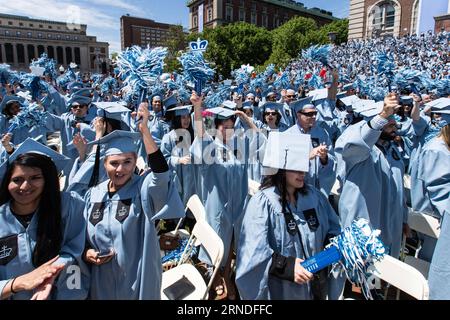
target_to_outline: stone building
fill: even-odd
[[[59,68],[62,65],[65,69],[71,62],[75,62],[79,67],[81,72],[100,72],[103,64],[107,62],[109,58],[109,44],[106,42],[98,42],[95,36],[86,35],[87,25],[72,25],[62,22],[34,19],[23,16],[0,14],[0,63],[6,63],[16,70],[28,71],[29,64],[34,58],[38,58],[42,53],[46,53],[51,58],[56,59]]]
[[[333,17],[331,12],[317,8],[308,9],[302,3],[291,0],[192,0],[188,0],[187,5],[189,8],[190,32],[197,32],[202,19],[204,27],[214,27],[225,24],[235,22],[245,22],[249,23],[272,30],[283,24],[295,16],[301,16],[314,19],[320,27],[337,19]]]
[[[450,26],[449,18],[450,8],[450,0],[350,0],[349,29],[349,39],[362,39],[380,36],[400,36],[414,34],[419,34],[430,30],[437,32],[443,28],[449,30]]]

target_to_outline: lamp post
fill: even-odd
[[[330,32],[329,31],[328,36],[330,43],[334,44],[336,40],[337,36],[337,32]]]

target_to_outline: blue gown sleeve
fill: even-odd
[[[184,206],[178,193],[177,189],[171,180],[170,170],[162,173],[156,173],[152,172],[147,174],[143,181],[141,188],[141,199],[144,212],[150,220],[167,219],[177,219],[185,216]]]
[[[68,211],[63,213],[64,232],[63,233],[63,242],[59,259],[53,264],[64,264],[65,268],[60,274],[55,284],[56,288],[56,299],[60,300],[75,299],[84,299],[87,297],[89,281],[87,281],[88,275],[88,270],[82,259],[82,255],[85,247],[86,232],[86,222],[83,216],[84,203],[82,199],[74,193],[61,193],[63,210]]]
[[[66,101],[62,95],[52,86],[49,86],[48,90],[48,94],[51,100],[51,105],[53,106],[52,110],[54,110],[56,115],[61,115],[66,112],[67,112],[67,105]]]
[[[237,249],[236,282],[241,298],[245,300],[250,300],[261,299],[265,300],[270,299],[270,294],[268,284],[269,271],[272,261],[272,255],[274,252],[269,243],[269,216],[272,210],[268,199],[260,192],[251,198],[247,205],[243,219]]]
[[[418,174],[418,179],[423,181],[428,196],[434,209],[443,217],[445,212],[450,213],[450,203],[449,199],[450,191],[450,159],[449,154],[442,151],[434,150],[425,150],[421,160],[419,163]]]

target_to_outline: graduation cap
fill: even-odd
[[[245,109],[253,109],[253,102],[251,101],[246,101],[242,104],[242,108]]]
[[[319,89],[308,92],[308,97],[312,96],[313,97],[312,100],[314,102],[320,101],[326,99],[328,96],[328,89],[326,88],[322,89]]]
[[[214,108],[210,108],[205,110],[213,114],[217,119],[224,120],[231,118],[235,116],[235,111],[228,108],[220,107],[216,107]]]
[[[223,100],[222,107],[232,110],[235,110],[237,106],[235,102],[229,100],[225,100],[224,102]]]
[[[28,137],[20,146],[18,146],[5,162],[0,165],[0,177],[3,177],[7,169],[8,163],[11,163],[19,157],[20,155],[28,153],[36,153],[47,156],[52,160],[56,167],[58,173],[60,173],[66,166],[70,162],[69,158],[36,141],[32,138]]]
[[[20,104],[21,105],[24,103],[25,99],[21,97],[17,96],[6,95],[8,96],[4,96],[2,102],[1,100],[0,108],[0,112],[4,112],[3,111],[7,104],[15,102]]]
[[[170,107],[176,106],[178,102],[175,94],[173,94],[163,100],[163,105],[166,110],[173,109]]]
[[[79,96],[75,95],[71,97],[70,97],[67,103],[69,106],[76,105],[76,104],[81,105],[85,104],[88,105],[91,103],[92,99],[89,97],[83,96]]]
[[[296,113],[306,108],[310,109],[314,109],[316,108],[312,103],[313,97],[311,96],[309,96],[296,101],[290,103],[290,108]]]
[[[84,84],[80,82],[72,82],[67,85],[67,89],[71,92],[74,92],[79,90],[83,88],[84,88]]]
[[[345,85],[342,87],[343,92],[344,91],[346,91],[354,89],[354,85],[353,83],[350,83]]]
[[[347,96],[340,99],[341,102],[348,108],[353,107],[355,103],[356,103],[360,100],[358,96],[354,95],[350,96]]]
[[[90,88],[84,88],[74,91],[72,95],[75,96],[80,96],[91,97],[91,94],[94,89]]]
[[[97,108],[97,116],[99,117],[116,120],[121,122],[122,129],[125,130],[129,130],[129,114],[131,110],[127,108],[123,102],[95,102],[94,104]],[[123,124],[127,126],[122,125]]]
[[[192,109],[192,105],[188,105],[184,106],[181,106],[173,108],[170,108],[172,109],[166,111],[170,112],[175,112],[175,116],[183,116],[188,115],[190,114]]]
[[[367,118],[371,118],[375,116],[381,112],[383,108],[384,104],[384,101],[374,102],[371,100],[363,100],[364,102],[359,105],[353,112],[358,113]]]
[[[450,98],[441,98],[434,101],[435,103],[432,105],[431,110],[434,113],[440,114],[442,119],[448,123],[450,123]]]
[[[262,107],[263,111],[266,111],[268,109],[275,110],[279,112],[281,114],[282,109],[283,111],[284,106],[283,104],[275,102],[266,102]]]
[[[410,96],[401,96],[400,99],[400,103],[403,105],[409,105],[413,104],[413,98]]]
[[[141,134],[138,132],[133,132],[120,130],[116,130],[111,133],[97,140],[88,143],[87,145],[103,145],[105,149],[105,156],[118,155],[124,153],[137,153],[137,141],[141,139]]]
[[[266,146],[265,154],[263,162],[264,175],[273,175],[277,173],[279,169],[295,171],[308,172],[310,163],[309,158],[312,144],[311,143],[311,136],[304,134],[294,134],[286,132],[271,132],[268,139]]]

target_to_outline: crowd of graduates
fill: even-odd
[[[346,281],[346,273],[337,265],[318,274],[310,274],[300,263],[325,249],[331,239],[359,218],[366,218],[373,228],[381,231],[380,237],[389,255],[399,259],[402,249],[402,238],[414,236],[408,225],[408,213],[413,210],[435,217],[440,221],[441,232],[438,240],[419,234],[414,234],[422,244],[419,257],[431,263],[428,279],[431,299],[450,299],[450,257],[449,244],[450,184],[450,34],[444,33],[355,40],[340,45],[313,46],[281,71],[270,65],[261,74],[248,65],[234,71],[231,79],[215,82],[210,77],[202,82],[199,75],[189,78],[186,73],[163,73],[161,68],[155,68],[145,87],[139,86],[138,68],[126,70],[124,61],[132,57],[134,63],[152,59],[153,66],[163,62],[163,51],[129,49],[120,55],[116,70],[110,74],[82,74],[74,63],[58,75],[55,62],[44,55],[30,64],[31,73],[18,72],[0,64],[0,181],[0,291],[2,299],[161,299],[162,264],[158,236],[160,221],[177,222],[179,218],[192,219],[184,211],[190,197],[197,194],[205,209],[207,222],[221,238],[225,251],[219,278],[228,277],[225,282],[216,281],[213,288],[218,295],[230,281],[240,299],[342,299]],[[249,196],[249,179],[258,182],[261,188],[254,196]],[[208,268],[211,262],[201,249],[195,258]],[[74,266],[80,279],[78,287],[70,286]],[[410,186],[404,187],[405,176],[410,177]],[[222,271],[230,268],[232,260],[232,276]]]

